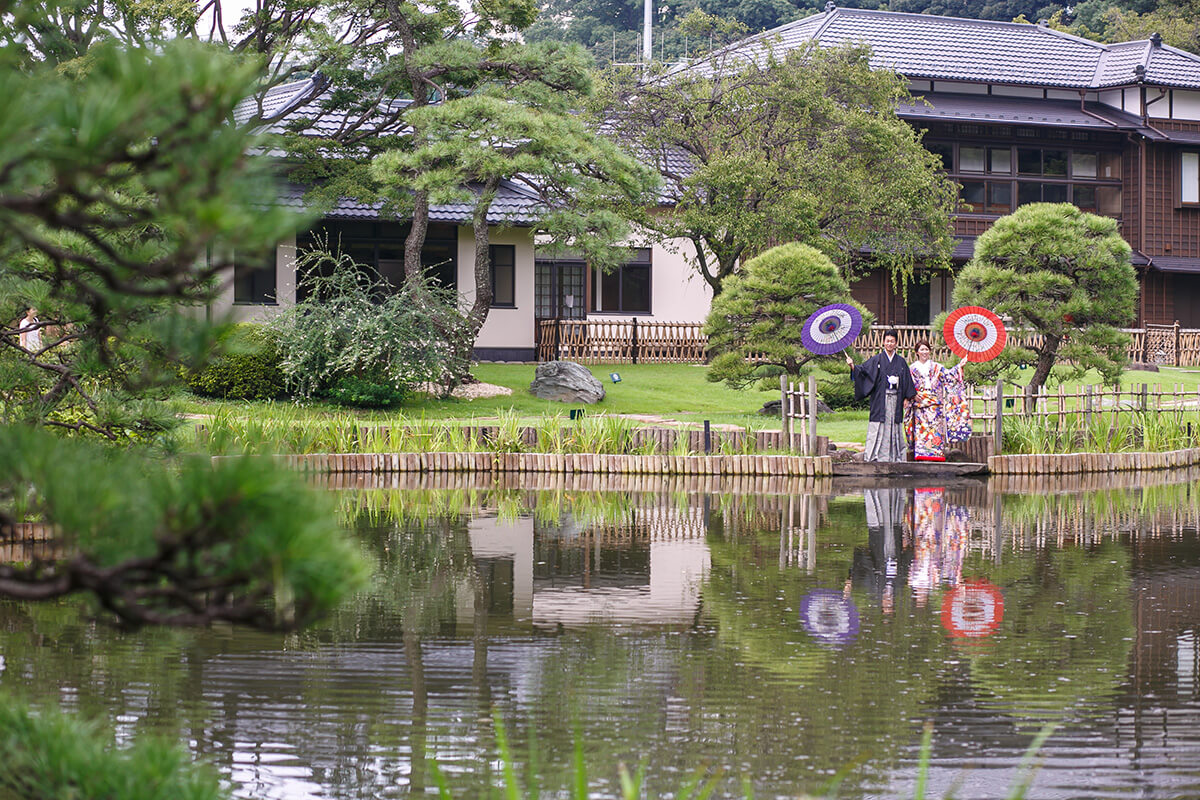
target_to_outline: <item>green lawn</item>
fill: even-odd
[[[586,414],[646,415],[698,426],[706,420],[719,424],[779,429],[778,416],[765,417],[756,413],[765,401],[777,397],[777,391],[738,391],[705,380],[706,369],[699,365],[596,365],[588,368],[605,385],[606,400],[587,409]],[[350,413],[366,421],[393,421],[402,416],[465,421],[472,419],[493,418],[501,413],[533,418],[548,414],[564,414],[576,406],[535,398],[528,391],[536,365],[480,363],[472,371],[480,381],[512,388],[513,395],[469,401],[416,397],[397,410],[385,412],[355,411],[320,403],[256,403],[202,399],[186,395],[176,401],[181,414],[211,414],[219,410],[239,415],[293,419],[344,416]],[[866,411],[842,411],[819,418],[818,432],[834,441],[859,442],[865,441]],[[1123,386],[1183,384],[1194,392],[1200,384],[1200,368],[1164,368],[1160,373],[1128,372],[1122,379]],[[622,381],[613,384],[608,374],[618,372]],[[1089,375],[1086,382],[1097,383],[1097,375]]]

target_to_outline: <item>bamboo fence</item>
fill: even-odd
[[[566,320],[544,319],[537,321],[537,361],[569,360],[587,364],[612,363],[704,363],[707,359],[707,339],[703,332],[703,323],[666,321],[634,317],[625,320]],[[1131,362],[1176,366],[1200,366],[1200,329],[1186,329],[1176,323],[1122,330],[1131,337],[1127,352]],[[884,331],[896,330],[900,352],[914,352],[916,343],[924,338],[932,343],[934,360],[946,360],[954,357],[942,340],[941,332],[928,325],[876,325],[859,337],[854,347],[863,353],[881,350]],[[1034,346],[1040,344],[1041,336],[1011,328],[1007,333],[1013,345]]]

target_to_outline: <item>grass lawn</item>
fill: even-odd
[[[588,414],[646,415],[698,426],[705,420],[715,423],[759,428],[779,428],[779,418],[756,414],[765,401],[778,397],[777,391],[734,391],[723,384],[707,382],[705,367],[698,365],[624,365],[593,365],[589,369],[605,386],[606,400],[587,409]],[[187,395],[176,401],[180,413],[211,414],[219,410],[237,415],[289,418],[287,419],[355,416],[365,421],[392,422],[403,416],[465,421],[495,417],[500,414],[514,414],[527,419],[549,414],[567,414],[572,405],[535,398],[527,391],[536,367],[532,364],[504,364],[480,363],[472,371],[483,382],[512,388],[513,395],[474,400],[414,398],[395,411],[353,411],[322,403],[258,403],[201,399]],[[834,441],[862,442],[866,439],[866,411],[842,411],[819,418],[818,432]],[[1182,384],[1194,392],[1200,384],[1200,368],[1164,368],[1159,372],[1127,372],[1122,379],[1123,386]],[[1099,376],[1091,373],[1082,383],[1098,383]],[[618,372],[622,381],[613,384],[608,376],[612,372]]]

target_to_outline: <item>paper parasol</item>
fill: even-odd
[[[818,355],[829,355],[843,350],[853,342],[862,329],[862,316],[856,308],[847,304],[831,304],[821,308],[808,317],[801,329],[802,344],[810,351]]]
[[[1000,354],[1005,345],[1007,337],[1006,330],[1000,318],[988,309],[976,306],[966,306],[956,309],[948,315],[943,327],[943,333],[947,345],[957,356],[966,356],[971,363],[981,363],[991,360]]]

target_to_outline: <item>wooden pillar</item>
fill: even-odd
[[[817,437],[816,432],[817,404],[816,379],[815,375],[810,374],[808,378],[808,427],[807,448],[806,452],[810,456],[818,455],[816,448]]]
[[[994,452],[997,456],[1002,454],[1002,421],[1003,413],[1004,393],[1003,380],[998,380],[996,384],[996,402],[994,428],[993,434],[994,438]]]

